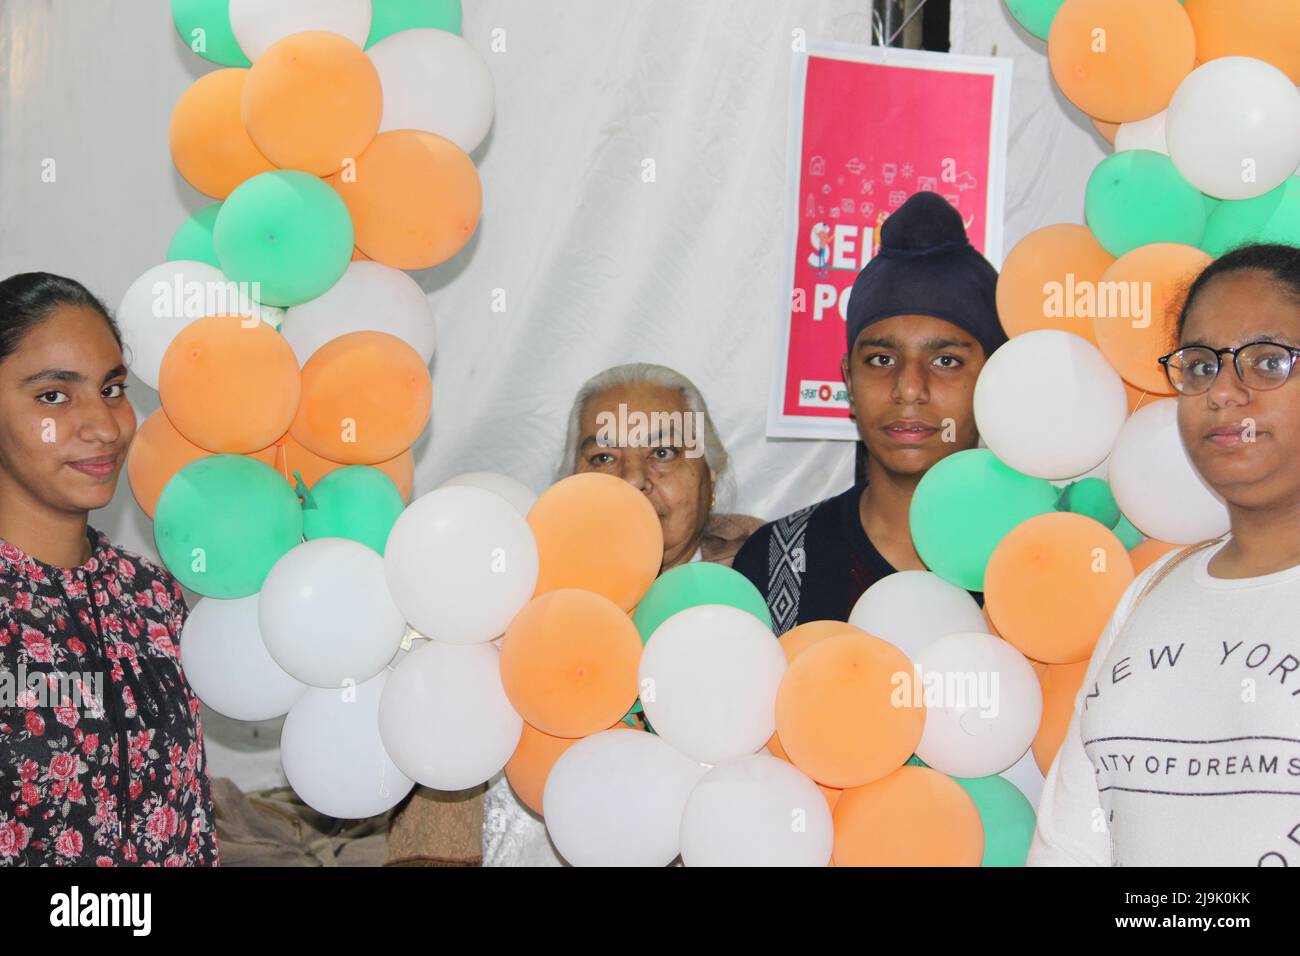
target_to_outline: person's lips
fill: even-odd
[[[911,419],[900,419],[888,423],[883,426],[885,433],[896,442],[907,444],[916,444],[926,440],[939,430],[937,428],[921,420]]]
[[[1232,447],[1249,444],[1260,434],[1257,428],[1249,429],[1242,421],[1218,425],[1208,430],[1203,435],[1203,439],[1219,447]]]
[[[109,455],[68,462],[69,466],[91,477],[101,478],[112,474],[116,466],[118,459],[118,455]]]

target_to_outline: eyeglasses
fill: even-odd
[[[1236,348],[1213,349],[1203,346],[1184,347],[1159,358],[1158,362],[1163,366],[1171,386],[1181,395],[1197,395],[1209,391],[1222,367],[1221,356],[1231,355],[1238,378],[1248,389],[1265,390],[1280,387],[1290,378],[1300,354],[1300,348],[1268,341],[1250,343]]]

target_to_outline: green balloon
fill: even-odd
[[[1057,13],[1066,0],[1006,0],[1006,6],[1013,17],[1029,32],[1040,39],[1047,40],[1051,25]]]
[[[414,28],[434,28],[460,35],[462,30],[462,9],[460,0],[372,0],[372,17],[370,34],[366,43],[367,49],[393,33]]]
[[[1112,529],[1120,519],[1121,512],[1107,483],[1100,478],[1089,477],[1071,483],[1061,492],[1057,505],[1058,510],[1085,515]]]
[[[984,851],[981,867],[1024,867],[1036,825],[1036,813],[1031,803],[1012,782],[998,775],[977,778],[952,777],[970,796],[979,812],[984,831]]]
[[[390,477],[378,469],[365,465],[351,465],[334,470],[323,477],[309,490],[303,502],[303,529],[305,538],[339,537],[352,539],[366,545],[382,555],[391,529],[405,507],[400,491]]]
[[[196,54],[214,63],[229,67],[250,67],[251,63],[240,47],[232,30],[229,15],[229,0],[171,0],[171,11],[175,27],[183,42]]]
[[[168,481],[159,497],[154,520],[155,542],[163,562],[182,584],[206,596],[228,600],[256,594],[274,563],[302,540],[302,511],[296,494],[279,473],[261,462],[238,454],[219,454],[198,459],[185,466]]]
[[[1209,219],[1217,209],[1221,205],[1223,201],[1215,197],[1203,193],[1202,197],[1205,206],[1207,218],[1207,234],[1209,226]]]
[[[327,291],[345,273],[354,252],[354,234],[350,215],[341,197],[321,178],[300,171],[279,170],[256,175],[238,186],[223,203],[215,223],[214,242],[222,271],[233,282],[260,283],[260,296],[255,288],[250,293],[253,299],[268,305],[290,307],[312,300]]]
[[[919,557],[935,574],[967,590],[983,591],[985,567],[995,547],[1010,530],[1026,519],[1054,511],[1059,491],[1048,481],[1019,473],[996,458],[989,449],[977,448],[958,452],[941,459],[923,476],[914,493],[910,508],[911,535]]]
[[[1117,257],[1146,244],[1168,242],[1197,246],[1202,241],[1206,228],[1206,207],[1202,194],[1182,177],[1168,156],[1151,150],[1124,150],[1107,157],[1093,170],[1085,191],[1085,212],[1087,224],[1106,251]]]
[[[1131,550],[1147,538],[1123,515],[1121,514],[1120,520],[1112,529],[1126,549]]]
[[[198,211],[185,220],[174,234],[167,251],[166,261],[187,260],[204,262],[220,269],[220,263],[217,257],[213,237],[216,220],[223,203],[214,203]]]
[[[1300,177],[1293,176],[1274,189],[1260,196],[1245,200],[1220,202],[1210,218],[1200,247],[1216,258],[1237,246],[1250,243],[1277,243],[1300,247]]]
[[[769,629],[773,624],[764,596],[746,577],[733,569],[717,563],[700,561],[677,566],[658,577],[634,610],[633,620],[645,645],[655,629],[669,617],[685,609],[701,605],[727,605],[748,612],[757,618]]]

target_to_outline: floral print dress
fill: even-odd
[[[87,526],[92,555],[80,568],[63,568],[38,561],[11,543],[0,540],[0,865],[127,865],[160,866],[217,865],[219,858],[198,701],[185,680],[179,665],[179,637],[188,612],[179,583],[169,572],[144,557],[114,547],[105,534]]]

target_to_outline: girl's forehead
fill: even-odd
[[[1188,311],[1184,333],[1194,328],[1205,331],[1227,327],[1293,328],[1300,331],[1300,298],[1293,294],[1278,280],[1257,270],[1243,271],[1216,276],[1197,295]]]

